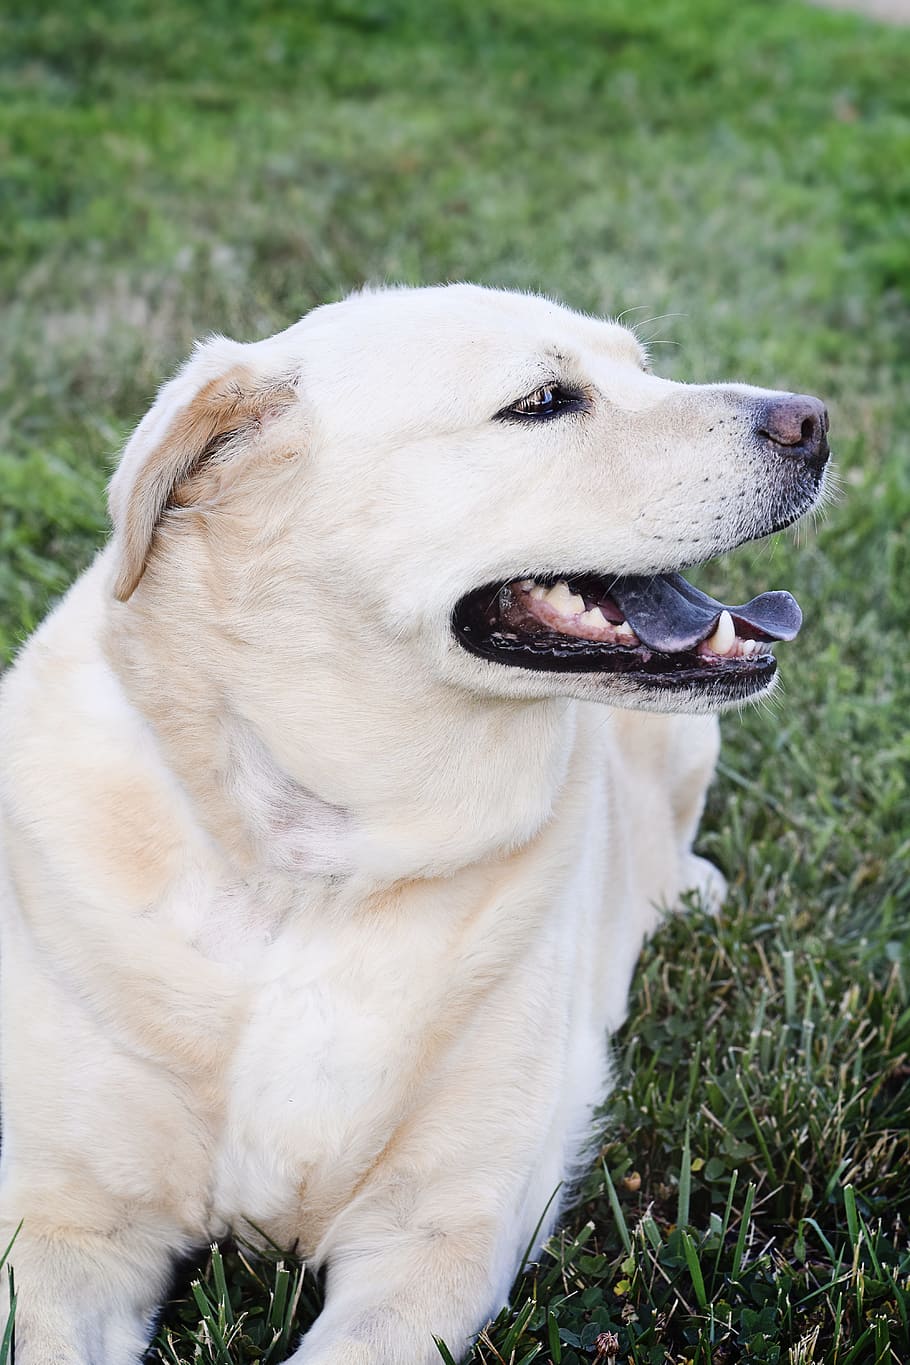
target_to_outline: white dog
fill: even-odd
[[[126,1365],[141,1358],[176,1255],[252,1225],[327,1269],[326,1308],[291,1359],[298,1365],[419,1365],[436,1360],[434,1333],[459,1352],[503,1299],[546,1204],[583,1152],[593,1109],[607,1091],[607,1033],[620,1023],[642,940],[687,887],[716,900],[723,879],[690,851],[718,741],[713,711],[769,691],[777,667],[767,642],[796,634],[800,610],[785,592],[727,608],[690,587],[676,571],[792,522],[818,501],[828,454],[825,412],[818,400],[736,385],[685,386],[653,376],[632,333],[538,298],[460,286],[361,293],[254,345],[211,338],[163,390],[129,443],[110,489],[114,538],[22,652],[3,685],[0,730],[3,841],[1,1250],[15,1230],[18,1365]]]

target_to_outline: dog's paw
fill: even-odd
[[[355,1316],[346,1325],[339,1322],[337,1314],[323,1322],[319,1319],[304,1337],[297,1351],[286,1361],[284,1365],[434,1365],[440,1358],[431,1332],[411,1324],[393,1309],[385,1305]]]
[[[684,863],[681,897],[694,896],[703,910],[714,916],[719,916],[727,895],[728,885],[726,878],[711,862],[694,854],[689,854]]]
[[[377,1365],[378,1357],[361,1342],[348,1340],[339,1341],[333,1344],[325,1344],[309,1349],[305,1339],[300,1349],[287,1359],[284,1365]]]

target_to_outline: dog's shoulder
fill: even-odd
[[[148,904],[173,871],[171,864],[185,837],[179,795],[160,761],[146,726],[129,702],[104,652],[103,639],[107,608],[106,565],[100,556],[32,637],[4,679],[0,694],[0,793],[7,843],[23,848],[69,880],[75,893],[81,882],[92,895],[126,904]]]

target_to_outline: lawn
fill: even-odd
[[[516,1284],[511,1305],[475,1348],[475,1362],[600,1361],[859,1365],[910,1361],[910,1000],[907,995],[910,900],[909,662],[910,392],[906,343],[910,306],[910,34],[781,0],[438,0],[341,0],[281,5],[265,0],[96,0],[91,5],[57,2],[0,19],[0,493],[0,656],[7,658],[105,537],[103,487],[119,444],[195,336],[217,329],[244,339],[266,334],[365,281],[466,279],[550,292],[583,309],[629,316],[653,342],[657,368],[677,378],[732,378],[823,394],[829,402],[842,493],[819,526],[776,538],[698,574],[728,599],[786,585],[801,599],[807,622],[799,642],[781,650],[785,684],[775,705],[725,719],[725,751],[700,843],[732,883],[722,921],[694,914],[671,921],[645,951],[616,1053],[618,1085],[603,1115],[601,1153],[550,1250]],[[316,1308],[319,1288],[286,1257],[283,1269],[228,1248],[183,1277],[148,1358],[160,1363],[277,1361]]]

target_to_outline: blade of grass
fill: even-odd
[[[621,1205],[605,1161],[601,1161],[602,1168],[609,1201],[617,1229],[627,1255],[632,1252],[632,1242]]]
[[[441,1338],[433,1337],[434,1343],[445,1365],[458,1365],[445,1343]]]
[[[737,1280],[740,1274],[751,1215],[756,1193],[756,1187],[750,1182],[747,1188],[743,1209],[741,1216],[740,1226],[731,1269],[731,1279]]]
[[[15,1323],[17,1295],[16,1295],[13,1269],[10,1265],[7,1269],[9,1284],[9,1310],[0,1345],[0,1365],[6,1365],[11,1358],[12,1343]],[[3,1258],[8,1254],[9,1247]]]
[[[684,1252],[698,1305],[703,1312],[707,1309],[707,1298],[704,1280],[697,1254],[696,1249],[688,1232],[682,1229],[682,1240]]]
[[[541,1229],[548,1213],[562,1186],[561,1181],[554,1189],[541,1214],[519,1264],[519,1274],[523,1273],[535,1246]]]
[[[684,1228],[689,1224],[691,1189],[691,1161],[690,1128],[687,1122],[683,1145],[679,1181],[677,1207],[677,1226]]]
[[[561,1365],[562,1359],[562,1345],[559,1336],[558,1321],[553,1311],[548,1311],[547,1320],[548,1342],[553,1365]]]
[[[738,1170],[734,1170],[731,1175],[727,1198],[720,1232],[718,1246],[714,1261],[713,1276],[717,1277],[721,1258],[725,1249],[726,1236],[730,1226],[734,1196],[738,1178]]]
[[[234,1325],[234,1314],[226,1279],[223,1259],[220,1248],[214,1243],[211,1248],[212,1274],[218,1298],[218,1304],[227,1326]]]

